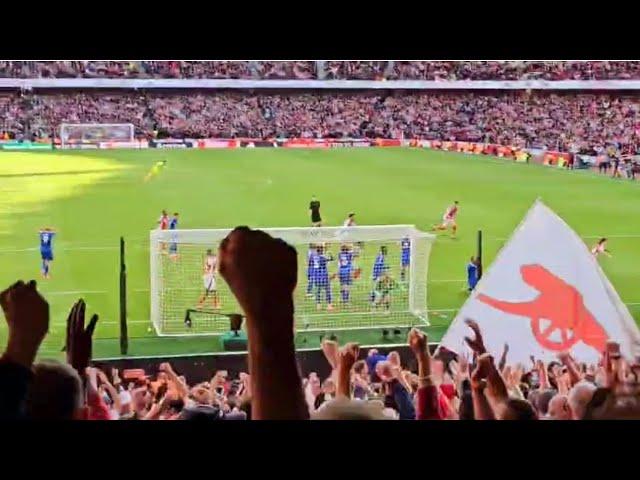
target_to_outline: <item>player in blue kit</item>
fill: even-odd
[[[169,255],[172,260],[176,260],[178,256],[177,236],[177,232],[171,232],[171,238],[172,242],[169,246]],[[169,222],[169,230],[176,230],[178,226],[179,215],[176,211],[173,216]]]
[[[316,249],[315,245],[310,242],[307,254],[307,267],[306,271],[307,275],[307,286],[306,293],[307,297],[313,297],[314,280],[314,276],[313,257],[315,253]]]
[[[476,257],[471,257],[470,261],[467,266],[467,283],[468,291],[471,292],[476,286],[478,282],[478,267],[479,263]]]
[[[354,252],[350,249],[348,245],[342,245],[341,250],[338,256],[338,268],[339,266],[338,274],[341,292],[341,300],[343,306],[348,304],[350,300],[350,289],[354,272],[353,267]]]
[[[373,303],[375,300],[375,285],[379,279],[387,269],[386,260],[387,251],[387,247],[383,245],[380,248],[380,250],[376,258],[373,266],[372,279],[374,287],[370,295],[370,301]]]
[[[47,227],[42,229],[39,233],[40,245],[40,250],[42,262],[42,273],[44,278],[46,279],[50,278],[49,272],[50,268],[50,262],[54,260],[53,253],[53,239],[56,233],[53,229]]]
[[[402,282],[405,282],[406,272],[410,264],[410,251],[411,243],[409,237],[404,237],[401,241],[401,273],[400,278]]]
[[[328,262],[332,260],[331,255],[326,253],[323,245],[318,245],[310,260],[312,264],[312,274],[315,291],[317,309],[320,310],[322,308],[321,301],[321,293],[324,289],[325,294],[325,298],[327,305],[327,310],[329,311],[333,310],[331,286],[328,269]]]

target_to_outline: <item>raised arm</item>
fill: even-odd
[[[293,292],[297,279],[297,251],[281,240],[272,238],[264,232],[238,226],[221,243],[219,250],[220,273],[229,285],[245,314],[249,343],[248,361],[251,378],[252,402],[252,419],[309,419],[309,412],[304,400],[295,355],[293,332]]]
[[[49,308],[48,304],[37,291],[35,281],[26,283],[19,281],[0,293],[0,305],[3,311],[8,327],[8,335],[6,347],[0,361],[0,419],[12,419],[23,418],[25,413],[25,403],[28,386],[32,376],[31,368],[40,345],[49,330]]]
[[[159,370],[166,373],[168,380],[173,383],[179,396],[184,400],[186,400],[189,394],[189,389],[185,382],[179,377],[173,369],[169,362],[160,363]]]
[[[495,418],[494,412],[489,403],[485,395],[485,391],[487,386],[488,367],[489,363],[493,364],[493,360],[490,355],[486,353],[478,357],[476,368],[471,376],[471,389],[473,404],[474,418],[477,420],[494,420]]]
[[[121,409],[121,403],[120,396],[116,388],[109,381],[105,373],[99,369],[96,369],[97,376],[100,381],[104,387],[107,391],[113,402],[113,407],[120,415]]]
[[[337,390],[336,395],[338,398],[351,399],[351,373],[353,365],[357,361],[359,354],[359,345],[356,343],[348,343],[340,350],[338,358],[337,375]]]

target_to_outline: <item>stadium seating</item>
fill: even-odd
[[[595,155],[613,140],[625,151],[637,152],[639,141],[637,123],[640,105],[635,94],[627,93],[596,94],[541,92],[500,92],[486,93],[429,91],[425,92],[348,92],[326,91],[264,92],[230,91],[157,93],[152,91],[134,92],[125,90],[117,93],[7,93],[0,96],[0,114],[4,119],[4,128],[11,138],[22,138],[32,135],[46,139],[61,123],[134,123],[138,136],[149,137],[156,135],[183,138],[273,138],[279,136],[317,138],[387,138],[394,137],[485,142],[520,147],[535,147]]]

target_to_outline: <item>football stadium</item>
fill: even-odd
[[[19,364],[25,338],[40,335],[27,367],[50,369],[57,376],[83,379],[98,393],[95,419],[281,418],[350,418],[345,402],[356,402],[366,418],[432,419],[489,418],[637,418],[635,403],[616,403],[622,393],[635,399],[640,333],[638,181],[640,162],[640,62],[298,61],[171,61],[2,61],[0,101],[0,249],[3,322],[0,331],[7,358]],[[253,379],[274,369],[298,368],[293,380],[272,380],[284,389],[303,389],[306,404],[275,412],[258,408],[261,392],[250,393]],[[469,400],[477,395],[491,399],[486,409],[469,411]],[[594,391],[606,388],[611,404],[591,406]],[[58,413],[35,407],[26,417],[57,418]],[[282,287],[287,274],[296,276],[295,289]],[[286,255],[285,244],[295,248],[295,261]],[[441,407],[430,412],[426,394]]]

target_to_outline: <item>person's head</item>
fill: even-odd
[[[346,244],[342,244],[340,248],[341,250],[341,252],[346,253],[349,251],[349,246]]]
[[[168,215],[166,210],[163,209],[162,212],[162,216],[166,216]]]
[[[324,245],[322,244],[317,244],[316,247],[316,251],[318,254],[322,254],[324,250]]]
[[[180,217],[179,216],[179,213],[178,212],[174,212],[173,216],[176,218]]]
[[[315,195],[312,195],[311,198],[312,201],[316,201],[317,199]]]
[[[571,410],[569,406],[568,397],[565,395],[558,394],[553,397],[549,403],[548,410],[546,418],[553,420],[571,420]]]
[[[498,406],[496,414],[496,418],[500,420],[537,420],[538,417],[534,408],[528,401],[514,398],[510,398]]]
[[[384,360],[376,363],[375,370],[376,374],[383,382],[387,382],[393,380],[392,364],[388,361]]]
[[[387,360],[392,366],[396,367],[400,367],[401,365],[401,361],[399,353],[396,351],[391,351],[387,356]]]
[[[571,410],[571,418],[575,420],[579,420],[583,418],[587,407],[592,398],[594,393],[597,389],[595,385],[585,381],[581,381],[574,385],[568,394],[568,403]]]
[[[314,397],[320,394],[322,391],[320,379],[316,376],[309,376],[308,379],[308,387],[311,393]]]
[[[608,239],[604,237],[600,239],[598,243],[600,245],[604,244],[607,240]]]
[[[228,377],[228,372],[225,370],[220,370],[216,371],[213,379],[213,383],[212,387],[215,387],[224,386]]]
[[[384,413],[384,405],[380,402],[366,402],[355,400],[351,400],[339,398],[326,403],[320,409],[313,413],[312,419],[317,420],[388,420],[389,418]]]
[[[366,361],[363,360],[359,360],[354,363],[352,368],[354,373],[354,374],[363,379],[366,379],[368,376],[368,367]]]
[[[354,219],[355,215],[355,214],[356,213],[352,212],[348,214],[348,218],[350,219]]]
[[[556,391],[552,389],[547,389],[542,391],[538,391],[538,393],[535,397],[531,399],[532,404],[533,404],[538,412],[541,416],[546,415],[548,411],[549,403],[556,393]]]
[[[456,199],[454,202],[454,205],[458,205],[459,203]]]
[[[206,254],[208,256],[214,255],[213,254],[211,249],[207,249]]]
[[[36,420],[68,420],[85,418],[86,413],[83,406],[83,389],[80,377],[76,371],[70,365],[50,360],[37,363],[33,368],[33,377],[28,389],[26,403],[26,410],[28,418]]]
[[[470,263],[474,263],[476,262],[476,258],[475,256],[471,256],[470,261]]]
[[[383,246],[380,247],[380,252],[382,255],[386,255],[387,253],[387,247],[383,245]]]

